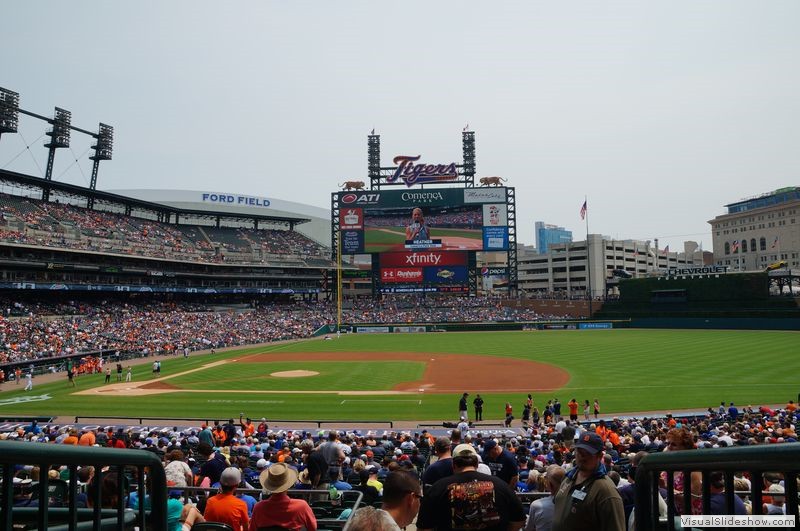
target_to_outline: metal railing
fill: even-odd
[[[781,473],[784,479],[786,506],[786,515],[794,515],[798,521],[798,491],[797,480],[800,469],[800,444],[782,444],[778,445],[651,453],[640,462],[635,477],[636,500],[635,509],[636,531],[663,529],[663,522],[659,523],[658,499],[660,486],[666,486],[667,529],[673,529],[668,523],[675,522],[676,514],[674,473],[683,473],[683,498],[679,513],[692,515],[692,499],[702,500],[702,515],[711,515],[711,488],[710,473],[723,472],[725,514],[735,514],[734,505],[734,474],[738,472],[749,473],[751,482],[752,515],[762,515],[762,495],[765,489],[762,475],[766,472]],[[691,492],[691,472],[700,472],[702,476],[702,492]]]
[[[79,510],[77,506],[78,480],[77,465],[91,466],[95,468],[94,481],[97,488],[92,490],[90,500],[92,505],[91,514],[94,529],[108,527],[110,517],[112,528],[125,529],[126,516],[130,520],[130,513],[125,511],[126,497],[124,476],[126,468],[135,468],[138,472],[137,489],[141,500],[148,492],[151,506],[151,515],[146,519],[144,510],[137,511],[136,522],[140,530],[151,529],[158,531],[166,530],[166,514],[167,492],[165,472],[161,461],[155,454],[146,451],[27,443],[0,441],[0,462],[2,466],[3,478],[0,488],[0,528],[10,530],[14,521],[14,489],[13,478],[16,465],[29,465],[38,466],[41,473],[39,481],[35,486],[39,504],[36,514],[36,529],[48,529],[48,518],[63,511],[55,511],[51,514],[48,470],[53,465],[68,466],[69,474],[64,502],[67,506],[66,525],[70,531],[79,529]],[[115,472],[117,476],[116,506],[112,508],[101,508],[103,475]],[[151,484],[149,492],[145,491],[145,467]],[[82,517],[89,516],[86,511],[80,511]],[[107,510],[115,511],[115,519]],[[102,469],[109,466],[107,472]]]

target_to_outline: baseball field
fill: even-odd
[[[513,404],[516,418],[520,418],[524,397],[531,392],[540,411],[548,399],[558,397],[564,405],[573,397],[579,401],[599,399],[602,414],[708,408],[733,401],[738,405],[781,404],[796,398],[800,388],[795,371],[800,333],[775,331],[585,330],[563,331],[345,335],[328,340],[316,339],[233,350],[212,355],[162,357],[161,375],[152,374],[153,357],[124,364],[133,368],[133,382],[104,384],[104,374],[79,375],[76,388],[69,386],[66,377],[45,384],[34,380],[34,390],[23,392],[23,385],[6,382],[0,389],[2,414],[237,418],[240,412],[253,418],[315,420],[455,420],[460,393],[480,394],[485,398],[484,419],[502,419],[505,401]]]

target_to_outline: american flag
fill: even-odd
[[[587,201],[585,201],[582,206],[580,210],[580,216],[582,220],[584,220],[587,212]]]
[[[734,253],[738,251],[740,246],[740,244],[739,240],[735,240],[733,243],[732,250]]]

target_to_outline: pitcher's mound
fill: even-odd
[[[319,374],[319,373],[315,371],[303,370],[292,370],[288,371],[283,371],[271,373],[270,376],[277,377],[289,378],[304,377],[315,376]]]

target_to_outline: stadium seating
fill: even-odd
[[[274,229],[248,229],[236,227],[216,227],[167,224],[117,213],[86,209],[79,206],[0,194],[0,212],[5,226],[0,226],[0,241],[46,247],[95,251],[110,253],[211,263],[226,262],[259,263],[275,258],[284,261],[291,257],[299,265],[305,265],[303,259],[307,257],[322,258],[331,255],[329,250],[295,231]]]

